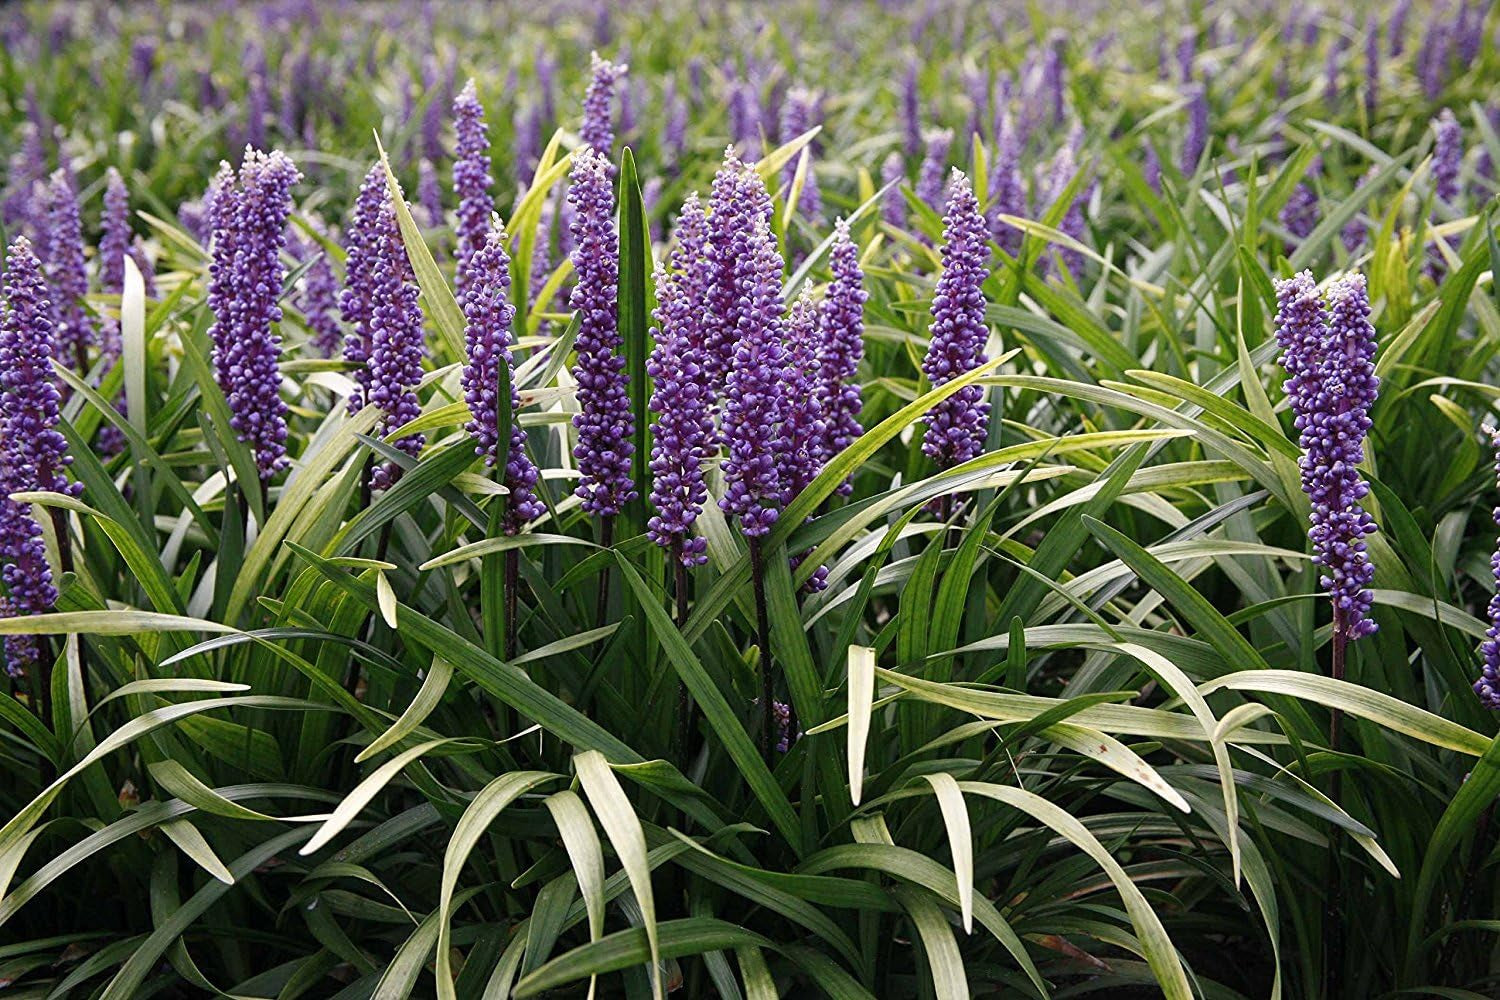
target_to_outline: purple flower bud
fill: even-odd
[[[86,351],[94,339],[93,324],[84,305],[84,297],[87,293],[87,270],[79,207],[69,170],[62,167],[52,174],[46,189],[45,223],[40,235],[41,256],[54,300],[55,340],[60,356],[76,366],[81,375],[86,369]]]
[[[1364,53],[1365,58],[1364,89],[1364,109],[1367,122],[1373,124],[1379,103],[1381,61],[1379,29],[1379,19],[1372,13],[1367,18],[1365,26]]]
[[[1049,35],[1046,41],[1046,49],[1042,66],[1042,88],[1043,94],[1048,103],[1051,124],[1058,125],[1064,121],[1065,91],[1065,74],[1064,57],[1067,40],[1067,34],[1059,29],[1055,29]]]
[[[984,363],[988,330],[985,323],[985,299],[981,287],[987,276],[988,249],[986,228],[967,176],[954,169],[944,218],[943,269],[937,282],[932,305],[931,340],[921,368],[933,387],[941,386]],[[982,386],[968,386],[939,403],[929,413],[922,449],[944,469],[974,458],[983,451],[990,409]]]
[[[615,63],[600,57],[597,52],[590,52],[591,77],[583,104],[583,120],[579,135],[582,143],[594,149],[608,162],[613,153],[615,137],[612,121],[612,102],[618,85],[628,71],[628,65]]]
[[[695,193],[685,201],[675,229],[676,244],[670,257],[671,271],[659,264],[656,277],[655,348],[646,368],[654,384],[649,406],[654,414],[650,467],[653,479],[650,501],[656,513],[648,521],[648,535],[657,545],[676,551],[684,566],[706,563],[706,539],[692,537],[692,529],[707,496],[703,466],[716,450],[712,391],[705,378],[700,326],[706,305],[708,222]]]
[[[1351,642],[1376,630],[1368,615],[1373,599],[1368,588],[1374,573],[1363,538],[1376,530],[1374,522],[1359,504],[1369,489],[1356,468],[1364,458],[1363,441],[1371,423],[1368,413],[1379,389],[1373,362],[1376,347],[1364,277],[1355,273],[1331,285],[1326,305],[1307,271],[1277,283],[1277,338],[1283,352],[1279,360],[1288,374],[1285,384],[1304,454],[1300,462],[1303,488],[1312,503],[1310,537],[1315,563],[1323,568],[1320,584],[1333,598],[1335,631]]]
[[[485,242],[471,258],[471,279],[460,300],[466,320],[467,359],[461,379],[471,416],[465,428],[476,440],[476,453],[485,457],[486,466],[493,466],[498,459],[500,405],[510,406],[511,418],[503,485],[509,489],[504,526],[505,534],[517,534],[527,522],[543,515],[546,509],[534,493],[540,474],[526,452],[526,434],[515,418],[520,406],[511,350],[514,340],[511,332],[516,310],[510,300],[510,259],[505,249],[507,235],[496,217]],[[499,375],[502,364],[509,369],[510,399],[502,402],[499,393]]]
[[[851,240],[847,222],[841,219],[836,222],[834,240],[830,253],[832,279],[818,313],[818,394],[823,413],[824,431],[818,452],[819,465],[824,465],[861,435],[863,429],[858,418],[862,405],[859,386],[855,380],[863,352],[863,308],[869,294],[864,290],[857,246]],[[847,496],[853,488],[847,479],[837,490]]]
[[[587,513],[610,518],[637,496],[631,476],[633,422],[618,323],[618,283],[619,249],[612,199],[611,163],[592,147],[583,147],[575,153],[567,198],[575,213],[570,227],[575,246],[571,255],[577,280],[569,303],[578,316],[577,361],[573,369],[580,411],[572,420],[578,433],[573,453],[581,478],[575,493]]]
[[[9,499],[13,492],[47,490],[77,496],[82,485],[68,483],[63,471],[70,462],[64,438],[57,430],[60,396],[50,360],[54,354],[52,310],[42,269],[27,240],[21,236],[10,246],[3,283],[4,308],[0,310],[0,453],[0,577],[4,584],[0,615],[8,617],[49,611],[57,598],[40,528],[32,516],[29,506]],[[5,641],[6,668],[15,677],[37,662],[39,651],[35,636],[8,636]]]
[[[208,296],[214,322],[210,330],[216,379],[229,405],[232,426],[241,441],[249,442],[264,481],[286,466],[286,405],[278,393],[281,379],[278,362],[281,339],[272,327],[283,318],[279,303],[286,271],[279,257],[286,244],[286,226],[291,207],[291,188],[302,176],[282,152],[265,153],[247,148],[237,179],[227,163],[221,165],[213,212],[212,258]]]
[[[453,171],[454,187],[458,200],[457,222],[456,283],[459,294],[466,288],[468,259],[486,239],[493,210],[489,153],[489,142],[483,108],[477,97],[474,82],[471,78],[453,104],[457,140]]]
[[[766,534],[777,519],[783,488],[774,444],[782,414],[781,377],[788,358],[783,339],[782,279],[783,260],[770,228],[770,201],[760,177],[730,153],[715,182],[714,210],[711,216],[710,258],[717,274],[710,300],[711,311],[720,323],[727,321],[727,342],[733,346],[733,356],[725,387],[723,431],[728,453],[723,465],[726,492],[719,505],[727,513],[739,517],[743,532],[751,538]],[[726,227],[718,212],[721,203],[734,215],[733,224]]]
[[[1489,626],[1486,631],[1486,638],[1479,649],[1482,660],[1481,676],[1474,682],[1473,689],[1484,707],[1491,710],[1500,711],[1500,540],[1497,540],[1497,549],[1491,559],[1491,567],[1497,590],[1489,602],[1488,610]],[[1491,443],[1496,455],[1495,472],[1500,480],[1500,431],[1491,431]],[[1493,510],[1494,522],[1500,526],[1500,506]]]
[[[130,249],[130,255],[141,275],[143,282],[145,296],[149,299],[154,299],[158,297],[155,275],[155,268],[154,263],[147,250],[145,242],[140,236],[135,236]]]
[[[1457,199],[1460,189],[1458,181],[1463,155],[1463,131],[1452,111],[1444,107],[1433,124],[1435,138],[1432,158],[1432,171],[1435,195],[1442,201],[1451,204]]]

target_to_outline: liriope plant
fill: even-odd
[[[40,995],[631,996],[1344,995],[1489,989],[1494,723],[1472,690],[1491,591],[1490,460],[1473,415],[1493,403],[1495,241],[1480,200],[1453,205],[1446,118],[1429,138],[1424,111],[1393,113],[1387,156],[1354,121],[1311,118],[1242,155],[1207,144],[1146,174],[1134,159],[1157,134],[1130,98],[1075,134],[1062,119],[1064,43],[1037,46],[1047,113],[1024,127],[1058,132],[1018,199],[1011,150],[959,139],[963,179],[935,194],[912,159],[877,186],[874,150],[832,149],[829,134],[865,137],[859,80],[786,144],[765,150],[744,110],[759,83],[746,76],[719,206],[708,183],[722,143],[674,177],[651,143],[560,132],[531,151],[496,142],[504,179],[491,185],[473,140],[454,227],[406,204],[404,152],[424,144],[425,112],[398,127],[359,107],[336,186],[366,208],[329,236],[311,183],[290,198],[291,162],[254,154],[216,185],[204,241],[164,204],[149,212],[157,290],[133,260],[81,313],[119,330],[33,374],[56,388],[66,476],[8,487],[32,568],[51,558],[45,604],[0,621],[0,634],[36,637],[43,656],[0,703],[8,765],[0,840],[0,961],[19,987]],[[1277,359],[1277,287],[1345,302],[1367,274],[1368,435],[1360,471],[1372,524],[1350,600],[1380,628],[1355,640],[1318,581],[1330,562],[1299,462],[1327,471]],[[807,346],[858,314],[858,424],[831,438],[811,397],[850,399],[808,379]],[[320,261],[346,280],[343,326],[355,345],[332,358],[303,295]],[[1277,50],[1260,37],[1226,74],[1271,91]],[[913,62],[882,109],[933,91],[941,68]],[[692,411],[671,378],[692,363],[715,389]],[[1074,54],[1073,87],[1122,70]],[[168,164],[136,192],[190,193]],[[661,60],[660,41],[632,52],[630,82]],[[844,226],[807,206],[810,171]],[[1192,87],[1182,124],[1201,127],[1206,92]],[[479,89],[455,94],[472,141]],[[1265,109],[1213,105],[1210,128]],[[593,106],[624,68],[600,61]],[[689,196],[695,183],[709,207],[694,238]],[[600,477],[618,479],[618,503],[595,504]],[[677,507],[665,476],[698,476]],[[818,370],[851,344],[822,339]],[[5,322],[33,326],[9,291]],[[653,241],[651,225],[677,215],[674,236]]]

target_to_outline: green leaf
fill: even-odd
[[[602,754],[595,751],[587,751],[573,758],[578,778],[627,875],[641,912],[649,948],[650,976],[655,1000],[663,1000],[660,964],[661,954],[645,837],[639,819]]]

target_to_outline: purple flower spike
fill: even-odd
[[[689,196],[678,219],[670,271],[658,264],[656,280],[658,302],[653,333],[656,345],[646,369],[654,381],[650,407],[655,416],[650,467],[653,479],[650,501],[656,513],[648,521],[648,535],[654,543],[676,552],[684,566],[706,563],[706,539],[692,537],[692,530],[707,495],[703,467],[716,449],[712,397],[702,366],[701,323],[707,290],[701,276],[706,272],[707,220],[695,194]]]
[[[63,471],[70,462],[64,438],[57,430],[60,396],[50,360],[54,353],[53,315],[41,266],[28,241],[22,236],[9,249],[3,284],[4,309],[0,309],[0,450],[0,561],[5,593],[0,599],[0,613],[7,617],[49,611],[57,598],[40,528],[28,505],[10,500],[11,493],[43,489],[77,496],[82,485],[68,483]],[[6,669],[15,677],[37,662],[40,650],[35,636],[6,636]]]
[[[985,324],[985,300],[981,287],[987,276],[988,253],[986,228],[967,176],[954,169],[944,221],[943,269],[934,292],[930,345],[921,367],[933,387],[941,386],[984,363],[988,330]],[[990,409],[981,386],[968,386],[942,401],[930,411],[922,450],[944,469],[974,458],[983,451]]]
[[[591,147],[582,147],[575,155],[567,198],[575,213],[570,226],[575,246],[571,255],[577,280],[569,303],[580,319],[576,341],[577,361],[573,369],[580,409],[573,422],[578,432],[573,454],[582,478],[575,492],[587,513],[610,518],[637,496],[631,477],[633,423],[618,324],[618,238],[614,218],[610,161]]]
[[[881,174],[881,183],[883,187],[889,185],[889,189],[882,198],[881,215],[883,220],[896,228],[904,228],[907,223],[907,206],[901,186],[905,179],[906,173],[903,155],[898,151],[891,151],[882,163]]]
[[[1286,203],[1282,208],[1279,217],[1280,223],[1296,241],[1305,240],[1316,227],[1319,218],[1317,194],[1309,182],[1299,183]],[[1319,176],[1321,169],[1321,160],[1314,160],[1308,171],[1309,178]]]
[[[615,63],[599,56],[597,52],[590,52],[591,76],[583,104],[583,121],[580,131],[580,138],[583,144],[592,148],[607,160],[612,156],[615,137],[612,119],[612,105],[617,87],[628,71],[628,65]]]
[[[1326,305],[1307,271],[1277,283],[1277,338],[1283,352],[1279,360],[1288,374],[1285,384],[1304,454],[1300,462],[1303,488],[1312,504],[1310,536],[1316,564],[1324,568],[1320,584],[1333,598],[1335,631],[1349,642],[1374,632],[1377,626],[1368,614],[1373,598],[1368,588],[1374,573],[1363,539],[1377,528],[1359,503],[1369,490],[1356,468],[1364,459],[1363,441],[1371,423],[1368,413],[1379,389],[1373,362],[1376,347],[1364,277],[1355,273],[1331,285]]]
[[[406,253],[382,168],[378,165],[368,173],[356,204],[354,218],[350,228],[346,287],[340,301],[341,310],[352,328],[345,342],[344,360],[364,362],[355,374],[358,389],[349,402],[351,413],[371,404],[382,411],[375,433],[383,437],[421,414],[416,389],[421,380],[424,338],[418,288]],[[382,463],[371,470],[370,487],[377,491],[390,488],[399,478],[402,470],[394,463]],[[422,434],[412,434],[395,441],[395,446],[415,458],[425,442]]]
[[[1435,136],[1432,165],[1434,192],[1439,199],[1450,204],[1457,200],[1460,190],[1458,181],[1463,155],[1463,131],[1452,111],[1444,108],[1433,124]]]
[[[442,184],[437,170],[432,161],[424,157],[418,163],[417,201],[421,205],[429,227],[436,228],[444,223],[444,214]]]
[[[1199,163],[1207,146],[1209,126],[1209,108],[1206,89],[1201,83],[1194,86],[1188,107],[1188,118],[1187,129],[1183,143],[1180,170],[1184,176],[1190,177],[1195,174]]]
[[[46,176],[48,161],[42,130],[33,123],[24,125],[20,145],[8,160],[6,195],[0,207],[0,219],[7,227],[25,226],[40,230],[40,220],[34,204],[38,201],[35,189]]]
[[[88,289],[87,270],[79,206],[69,170],[60,168],[51,175],[46,188],[45,221],[41,236],[42,259],[54,300],[56,342],[60,356],[75,365],[80,375],[85,372],[87,350],[94,339],[93,325],[83,302]]]
[[[830,253],[830,265],[833,278],[818,312],[818,340],[819,398],[823,410],[824,432],[818,454],[820,465],[825,464],[851,444],[863,431],[858,418],[862,405],[859,387],[855,380],[863,351],[863,308],[868,295],[864,288],[857,247],[851,239],[847,222],[841,219],[836,222],[834,241]],[[848,479],[837,488],[840,495],[848,495],[853,489]]]
[[[905,144],[905,152],[908,157],[915,157],[922,149],[923,140],[918,71],[917,61],[913,60],[909,65],[903,84],[902,103]]]
[[[460,301],[466,320],[467,359],[461,379],[471,416],[465,430],[476,438],[476,453],[483,456],[488,467],[498,462],[499,406],[509,406],[512,415],[503,484],[509,489],[504,526],[505,534],[513,535],[547,510],[534,493],[540,474],[526,452],[526,434],[515,418],[521,402],[515,382],[512,353],[515,307],[510,301],[510,259],[505,247],[507,236],[498,218],[494,218],[487,239],[471,259],[471,280]],[[499,396],[499,376],[501,364],[509,368],[510,399],[502,403]]]
[[[818,314],[811,297],[811,288],[804,288],[802,296],[794,303],[786,321],[787,359],[781,373],[779,438],[773,449],[780,464],[781,500],[783,505],[791,502],[821,472],[827,432],[820,389],[822,381],[818,357],[819,347]]]
[[[817,113],[818,96],[812,92],[800,87],[793,87],[788,92],[781,111],[780,141],[786,144],[814,126]],[[784,167],[783,182],[789,191],[795,176],[800,158],[806,156],[808,164],[797,208],[805,217],[816,218],[822,211],[821,197],[812,162],[812,149],[810,145]]]
[[[1008,109],[1001,116],[997,134],[995,157],[989,180],[989,190],[992,201],[989,214],[991,236],[1012,257],[1018,253],[1023,237],[1022,231],[999,220],[1001,215],[1024,217],[1027,213],[1026,193],[1020,165],[1021,155],[1020,139],[1013,116]]]
[[[924,134],[925,155],[920,167],[915,193],[920,200],[935,209],[943,203],[946,167],[953,139],[952,129],[931,129]]]
[[[773,445],[781,417],[780,380],[788,358],[783,339],[782,276],[783,260],[769,227],[769,200],[759,176],[740,164],[732,173],[737,179],[740,226],[728,234],[721,234],[717,212],[710,218],[714,228],[710,246],[717,268],[730,270],[728,309],[714,312],[731,320],[730,334],[735,350],[724,393],[723,433],[729,451],[724,462],[725,494],[719,504],[725,512],[739,517],[743,533],[752,538],[766,534],[777,519],[783,489]],[[717,204],[720,181],[731,168],[727,164],[715,182]],[[723,293],[726,283],[720,279],[713,291]]]
[[[124,259],[130,252],[132,237],[129,220],[128,194],[120,174],[113,166],[106,173],[103,216],[101,222],[101,236],[98,248],[100,283],[104,293],[119,295],[122,291],[124,282]]]
[[[339,320],[339,303],[340,287],[328,254],[315,241],[307,241],[306,253],[314,258],[300,279],[297,305],[301,309],[311,334],[310,344],[321,357],[332,357],[342,343],[343,335]]]
[[[387,196],[387,184],[382,166],[376,163],[366,174],[354,205],[346,239],[346,282],[339,299],[340,312],[349,329],[344,342],[343,359],[356,366],[353,372],[357,387],[348,400],[349,414],[357,413],[368,402],[369,362],[373,337],[373,311],[375,301],[386,292],[388,274],[383,266],[380,248],[390,235],[381,233]]]
[[[1075,127],[1068,139],[1056,152],[1050,165],[1047,189],[1049,202],[1055,203],[1062,195],[1078,171],[1077,157],[1082,138],[1082,129]],[[1089,199],[1092,185],[1074,195],[1057,227],[1060,232],[1082,243],[1086,233],[1085,206]],[[1075,277],[1081,275],[1084,264],[1084,255],[1071,247],[1057,250],[1059,258]]]
[[[1500,712],[1500,540],[1497,540],[1497,549],[1491,559],[1492,573],[1496,582],[1496,591],[1489,603],[1488,610],[1489,626],[1486,631],[1486,637],[1479,650],[1483,663],[1480,677],[1474,682],[1473,689],[1485,708]],[[1491,430],[1491,443],[1496,455],[1495,472],[1500,480],[1500,431]],[[1500,527],[1500,506],[1493,511],[1494,522]]]
[[[459,202],[456,225],[457,237],[457,260],[456,283],[459,294],[466,288],[468,260],[486,239],[493,210],[493,202],[490,192],[491,183],[488,130],[472,78],[454,101],[454,110],[457,145],[453,171],[454,186]]]
[[[726,148],[724,160],[712,183],[709,217],[709,237],[706,254],[708,280],[708,310],[704,313],[701,343],[704,352],[702,362],[714,396],[720,396],[733,361],[737,336],[738,310],[743,309],[745,259],[751,232],[758,227],[769,222],[772,206],[763,184],[747,181],[749,172],[734,147]]]
[[[237,179],[227,163],[221,166],[213,209],[212,262],[210,266],[209,304],[216,321],[210,329],[216,378],[231,410],[231,425],[241,440],[251,444],[263,481],[286,467],[286,405],[278,393],[281,379],[278,362],[281,339],[272,327],[283,318],[279,303],[286,271],[279,257],[286,244],[286,227],[291,205],[291,188],[302,176],[282,152],[266,153],[247,148]]]

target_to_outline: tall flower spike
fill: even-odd
[[[1434,191],[1438,198],[1447,203],[1453,203],[1458,197],[1460,189],[1458,180],[1463,156],[1463,131],[1452,111],[1444,108],[1433,124],[1435,136],[1432,164]]]
[[[967,176],[954,169],[944,221],[943,270],[937,282],[932,307],[931,340],[921,368],[933,387],[941,386],[986,362],[984,348],[989,334],[984,322],[985,300],[981,287],[987,276],[987,231]],[[945,469],[976,457],[983,450],[990,409],[981,386],[968,386],[939,403],[930,412],[922,446],[925,453]]]
[[[1183,144],[1181,161],[1179,165],[1181,173],[1189,178],[1194,175],[1207,145],[1209,125],[1209,110],[1206,88],[1203,84],[1197,84],[1193,88],[1188,107],[1188,122]]]
[[[1320,584],[1333,598],[1335,631],[1347,642],[1372,633],[1377,626],[1368,616],[1373,598],[1368,588],[1374,573],[1363,539],[1377,528],[1359,504],[1369,489],[1356,468],[1364,458],[1363,441],[1371,422],[1368,413],[1379,389],[1373,362],[1376,347],[1364,277],[1355,273],[1331,285],[1326,306],[1308,271],[1277,283],[1276,335],[1283,352],[1279,360],[1289,375],[1285,383],[1304,455],[1301,459],[1302,485],[1312,504],[1310,535],[1315,563],[1323,568]]]
[[[286,272],[279,255],[285,246],[287,222],[291,207],[291,188],[302,176],[282,152],[266,153],[247,148],[237,179],[227,164],[221,165],[220,188],[213,205],[213,232],[208,300],[215,320],[210,330],[216,379],[228,402],[232,426],[240,440],[251,445],[263,481],[286,466],[286,405],[279,395],[281,377],[278,359],[281,340],[273,326],[283,318],[279,303]]]
[[[124,277],[124,259],[130,252],[132,237],[129,220],[128,194],[120,174],[113,166],[107,169],[100,239],[98,249],[100,285],[104,293],[119,295],[123,289]]]
[[[1497,548],[1491,559],[1492,572],[1495,582],[1495,592],[1488,605],[1489,626],[1486,631],[1486,637],[1479,649],[1482,660],[1481,674],[1472,688],[1486,709],[1500,711],[1500,539],[1497,539]],[[1500,480],[1500,431],[1491,430],[1491,444],[1496,456],[1495,469],[1497,480]],[[1500,506],[1493,510],[1493,520],[1500,527]]]
[[[932,129],[924,133],[925,155],[920,167],[915,193],[922,202],[934,208],[943,203],[946,166],[953,139],[952,129]]]
[[[33,518],[30,506],[9,499],[13,492],[45,490],[77,496],[82,486],[68,483],[63,471],[70,462],[62,435],[57,430],[60,397],[50,360],[54,353],[52,313],[41,265],[24,236],[10,246],[3,281],[4,308],[0,310],[0,462],[0,576],[5,586],[0,611],[6,617],[39,613],[51,609],[57,597],[39,524]],[[36,663],[40,652],[35,636],[16,635],[5,637],[6,668],[15,677]]]
[[[389,196],[380,205],[371,248],[377,280],[370,310],[367,403],[380,408],[382,416],[376,427],[376,435],[383,437],[420,415],[420,405],[415,391],[422,378],[422,361],[425,351],[422,311],[418,302],[420,293],[402,240],[394,204]],[[391,461],[377,466],[371,471],[370,486],[375,491],[389,489],[400,478],[401,468]],[[394,446],[416,458],[425,442],[423,434],[409,434],[397,440]]]
[[[706,563],[706,539],[692,537],[692,529],[707,496],[703,465],[715,449],[712,395],[703,371],[700,322],[705,307],[706,285],[700,278],[706,268],[707,221],[695,195],[690,195],[678,219],[670,271],[659,265],[656,276],[655,347],[646,369],[654,381],[650,407],[655,416],[652,426],[653,443],[650,464],[653,480],[650,501],[656,513],[648,521],[648,535],[653,542],[676,553],[684,566]]]
[[[378,298],[389,292],[388,283],[389,274],[383,269],[379,248],[385,238],[379,231],[385,220],[383,212],[388,196],[384,169],[377,162],[366,174],[354,205],[346,237],[346,280],[339,301],[340,312],[349,329],[344,340],[343,359],[355,366],[353,374],[356,385],[348,400],[349,413],[357,413],[367,403],[370,377],[369,361],[373,336],[373,308]]]
[[[725,494],[719,504],[725,512],[739,517],[743,532],[753,539],[768,532],[778,517],[782,486],[773,443],[781,417],[780,380],[788,357],[783,340],[783,261],[769,226],[769,198],[758,175],[741,164],[737,171],[738,201],[748,209],[742,217],[744,225],[727,248],[709,243],[721,263],[729,263],[734,275],[729,287],[736,290],[724,315],[732,319],[734,354],[726,384],[722,431],[728,448],[724,464]],[[718,237],[718,218],[713,216],[714,236]]]
[[[311,334],[310,344],[320,356],[330,357],[338,350],[342,340],[342,329],[339,323],[339,283],[327,253],[316,241],[308,240],[305,245],[305,253],[313,259],[300,279],[297,301]]]
[[[819,360],[818,314],[809,287],[804,287],[802,295],[793,305],[786,321],[787,343],[787,360],[781,372],[779,437],[773,449],[780,464],[781,500],[783,505],[791,502],[821,472],[827,431],[820,387],[821,379]]]
[[[820,465],[825,465],[863,433],[858,417],[862,406],[859,385],[854,381],[863,352],[863,308],[868,295],[864,288],[857,247],[851,239],[847,222],[841,219],[836,222],[830,257],[832,280],[818,312],[818,394],[822,406],[824,431],[818,453]],[[837,490],[847,496],[853,488],[847,479]]]
[[[1021,145],[1013,116],[1007,108],[1001,116],[997,134],[995,156],[989,180],[989,190],[992,201],[989,215],[991,235],[1005,251],[1013,256],[1019,251],[1023,235],[1022,231],[1001,221],[999,217],[1005,215],[1023,217],[1027,214],[1026,193],[1020,165]]]
[[[417,201],[422,207],[429,227],[440,227],[444,221],[443,194],[442,185],[438,172],[432,161],[424,157],[418,163]]]
[[[884,221],[897,228],[904,228],[907,223],[907,206],[901,186],[906,177],[905,163],[902,155],[899,151],[891,151],[881,164],[881,184],[888,189],[883,197],[881,207],[881,216]]]
[[[816,94],[801,87],[793,87],[788,92],[782,105],[780,126],[780,142],[787,143],[809,130],[815,123],[818,99]],[[807,166],[797,208],[805,217],[814,218],[821,214],[822,206],[821,197],[813,165],[812,146],[808,145],[800,155],[787,163],[783,172],[783,183],[789,191],[802,157],[806,158]]]
[[[738,310],[743,308],[743,287],[745,260],[752,231],[770,218],[771,204],[763,186],[747,188],[745,182],[746,168],[734,147],[726,148],[724,160],[713,181],[708,219],[709,231],[706,260],[709,285],[707,295],[708,308],[704,314],[701,344],[703,351],[702,363],[714,397],[720,397],[734,357]]]
[[[1298,184],[1281,210],[1279,217],[1281,224],[1295,240],[1300,241],[1307,238],[1316,227],[1318,220],[1318,200],[1316,192],[1310,182],[1305,181]],[[1309,178],[1318,176],[1321,170],[1321,161],[1315,158],[1308,171]]]
[[[87,366],[87,350],[94,338],[93,325],[83,302],[87,291],[87,271],[79,206],[69,171],[61,167],[51,175],[46,188],[45,221],[42,235],[42,257],[53,298],[56,343],[61,357],[83,374]]]
[[[500,405],[508,406],[512,415],[503,484],[509,489],[504,524],[505,534],[517,534],[525,524],[546,512],[534,491],[540,474],[526,452],[526,434],[514,417],[521,403],[515,381],[512,354],[515,307],[510,301],[510,258],[505,248],[507,234],[496,216],[485,242],[471,259],[471,279],[460,299],[466,322],[467,359],[461,379],[471,416],[465,428],[476,440],[476,453],[483,456],[487,466],[494,466],[498,460]],[[509,370],[510,398],[502,402],[499,393],[499,377],[502,364]]]
[[[469,260],[486,239],[493,210],[493,202],[490,192],[491,183],[488,132],[483,108],[478,99],[473,79],[470,79],[454,102],[454,111],[457,142],[453,171],[454,187],[458,200],[456,285],[460,295],[466,286]]]
[[[570,303],[580,319],[576,342],[577,362],[571,373],[578,384],[579,413],[573,419],[578,434],[573,453],[581,477],[576,492],[586,512],[602,517],[612,517],[637,496],[631,477],[633,420],[630,408],[621,338],[618,329],[618,236],[615,225],[609,160],[589,146],[576,152],[567,199],[575,211],[571,226],[575,246],[571,256],[576,276]]]
[[[612,105],[617,86],[629,70],[627,65],[614,63],[599,56],[597,52],[590,52],[591,76],[583,104],[583,119],[579,134],[583,144],[592,148],[608,160],[612,156],[615,137],[612,119]]]

